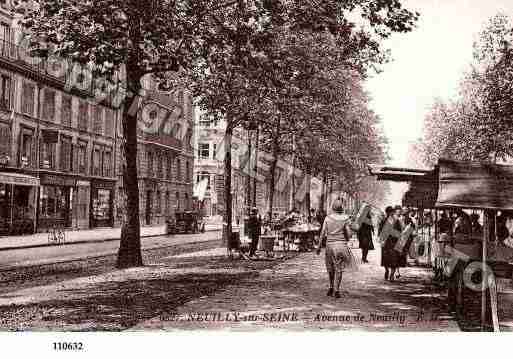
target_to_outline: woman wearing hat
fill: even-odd
[[[327,293],[328,296],[335,296],[335,298],[340,298],[340,287],[343,271],[356,268],[356,261],[351,250],[348,245],[351,235],[350,222],[350,218],[343,213],[343,200],[339,198],[333,202],[332,208],[334,213],[327,216],[324,221],[321,232],[321,239],[326,237],[325,261],[329,279],[329,289]],[[320,254],[322,239],[317,249],[317,254]]]

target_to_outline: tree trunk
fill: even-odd
[[[319,210],[321,210],[325,211],[326,203],[326,187],[327,175],[326,171],[323,171],[322,184],[321,191],[321,195],[319,207]]]
[[[311,210],[310,212],[311,206],[311,169],[310,165],[307,165],[306,170],[306,175],[305,182],[306,180],[305,199],[305,204],[308,215],[307,217],[310,224],[311,220]]]
[[[248,155],[247,162],[245,168],[246,170],[247,168],[246,180],[246,184],[244,198],[245,196],[246,215],[248,215],[249,217],[251,205],[251,197],[252,193],[251,188],[251,167],[252,161],[251,163],[252,155],[252,135],[250,130],[247,130],[248,142]]]
[[[295,188],[295,171],[296,153],[295,135],[293,135],[293,144],[292,149],[293,153],[292,156],[292,169],[290,185],[290,191],[289,196],[290,194],[289,201],[289,211],[292,211],[295,207],[295,195],[296,197]]]
[[[224,168],[224,172],[225,212],[224,222],[226,223],[226,233],[225,231],[227,248],[230,249],[231,238],[232,234],[232,205],[231,182],[232,167],[231,160],[232,136],[233,135],[232,122],[229,118],[225,133],[225,145]]]
[[[258,164],[258,160],[259,140],[259,131],[260,133],[259,127],[257,127],[256,134],[255,145],[255,149],[253,177],[253,192],[252,205],[253,207],[257,207],[257,184]]]
[[[133,91],[131,96],[128,97],[123,110],[123,132],[124,142],[122,148],[124,160],[123,167],[123,179],[126,198],[126,213],[125,222],[122,226],[121,233],[120,244],[117,261],[117,268],[127,268],[141,266],[143,265],[141,252],[140,233],[139,206],[139,193],[138,180],[137,157],[137,113],[134,114],[130,109],[133,101],[136,101],[136,96],[141,88],[139,80],[131,77],[127,69],[127,74],[128,88]]]
[[[270,179],[269,200],[268,204],[269,203],[268,211],[270,214],[272,219],[273,207],[274,197],[275,187],[275,183],[276,169],[278,160],[279,146],[278,140],[275,140],[273,146],[273,158],[270,167]]]

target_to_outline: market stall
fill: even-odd
[[[461,216],[467,216],[463,211],[480,211],[483,215],[483,229],[481,233],[475,233],[471,230],[465,233],[451,233],[444,236],[445,243],[437,256],[444,259],[444,273],[449,283],[448,300],[450,305],[459,316],[471,321],[478,321],[482,330],[491,328],[495,331],[500,331],[500,323],[498,315],[500,292],[512,292],[513,264],[513,248],[497,240],[497,211],[513,210],[513,166],[508,166],[485,163],[463,162],[441,159],[432,171],[390,168],[372,168],[370,172],[382,180],[408,181],[416,184],[410,187],[410,193],[405,196],[406,200],[412,202],[412,198],[422,198],[428,194],[421,186],[437,188],[434,208],[460,211]],[[439,237],[435,229],[435,238]],[[432,204],[432,197],[427,200]],[[422,186],[416,185],[425,182]],[[511,230],[509,236],[513,235]]]
[[[300,251],[309,251],[313,249],[316,241],[316,236],[318,236],[320,230],[319,226],[309,223],[302,223],[283,229],[284,241],[284,249],[285,251],[293,249]]]

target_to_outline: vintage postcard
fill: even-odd
[[[51,352],[84,352],[89,344],[79,333],[127,332],[133,336],[164,331],[168,336],[222,331],[252,333],[278,331],[286,333],[389,332],[507,332],[513,329],[513,44],[513,2],[506,0],[473,1],[465,0],[303,0],[151,0],[7,0],[0,3],[0,331],[13,336],[17,333],[78,333],[74,336],[48,339]]]

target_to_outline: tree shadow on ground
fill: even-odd
[[[196,274],[176,275],[170,278],[161,279],[133,280],[118,282],[104,282],[76,289],[64,290],[66,296],[74,296],[70,299],[62,299],[22,305],[1,306],[0,311],[2,318],[2,326],[7,330],[39,330],[94,331],[103,330],[116,331],[129,328],[144,320],[163,315],[167,316],[175,312],[176,308],[195,298],[212,295],[216,291],[236,281],[258,275],[252,272],[233,274]],[[31,313],[29,318],[15,318],[21,313]]]
[[[176,309],[189,301],[200,297],[209,296],[231,284],[244,284],[253,282],[261,270],[268,269],[284,262],[283,260],[263,261],[233,260],[224,256],[207,257],[176,258],[170,257],[163,260],[158,259],[151,266],[161,266],[165,270],[156,277],[115,281],[105,281],[69,289],[57,289],[60,299],[43,301],[19,305],[0,306],[0,329],[15,331],[34,330],[99,331],[119,331],[135,326],[140,322],[159,316],[168,317],[175,313]],[[183,269],[185,273],[173,274],[164,274],[169,269]],[[187,269],[199,269],[199,272],[187,272]]]

